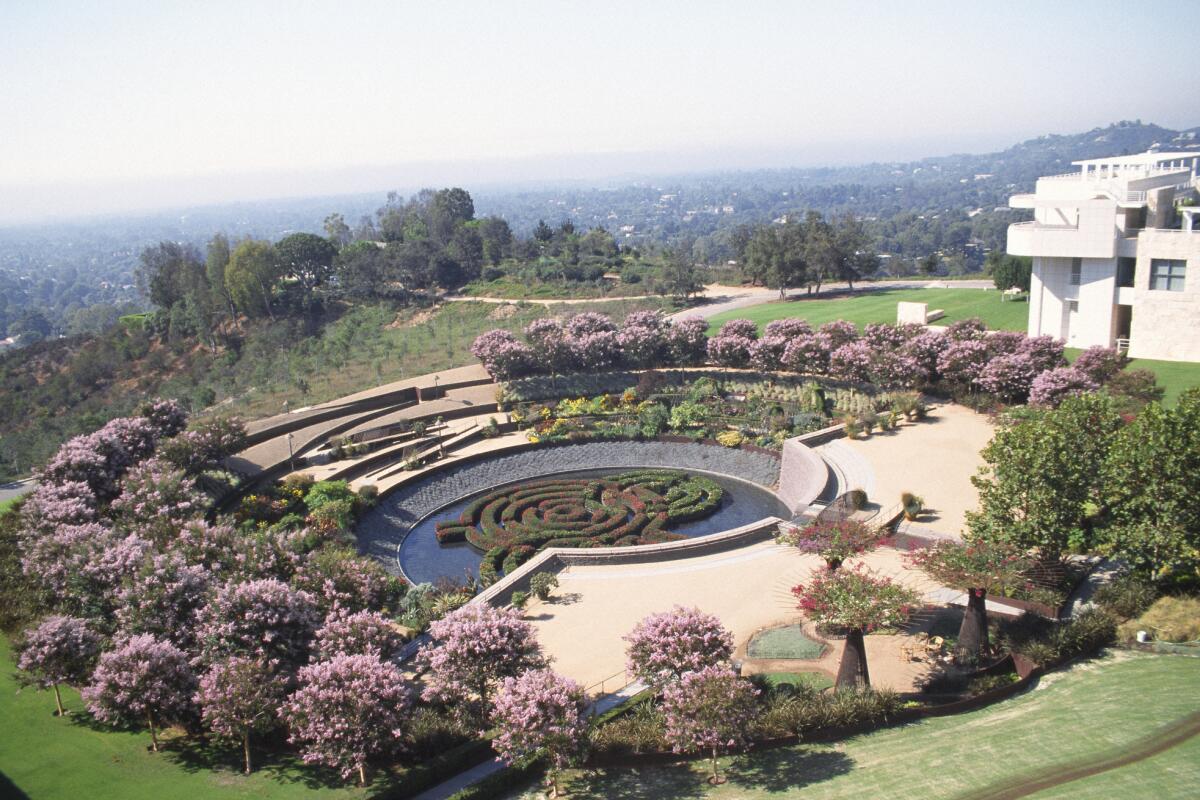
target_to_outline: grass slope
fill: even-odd
[[[991,329],[1025,331],[1027,326],[1028,304],[1024,302],[1002,301],[1000,292],[966,288],[962,289],[872,289],[855,295],[826,299],[806,299],[784,302],[772,302],[720,314],[711,318],[710,335],[726,321],[737,318],[751,319],[762,328],[769,322],[782,318],[797,317],[805,319],[815,326],[839,319],[849,320],[861,326],[870,323],[892,323],[896,321],[897,303],[901,301],[925,302],[930,310],[941,309],[946,313],[936,324],[945,324],[973,317],[979,317]]]
[[[730,782],[716,789],[704,783],[705,762],[638,769],[605,769],[591,775],[576,772],[568,788],[573,798],[633,797],[656,798],[811,798],[918,797],[925,799],[996,796],[1010,786],[1051,771],[1117,758],[1200,708],[1200,659],[1178,656],[1149,656],[1120,653],[1045,678],[1032,690],[1012,700],[967,714],[935,719],[854,738],[837,745],[794,746],[726,760]],[[1043,790],[1036,798],[1119,796],[1167,798],[1191,797],[1200,775],[1200,736],[1144,760]],[[533,791],[518,796],[534,798]]]

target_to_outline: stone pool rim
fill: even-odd
[[[675,471],[704,476],[714,476],[744,484],[768,494],[783,506],[785,505],[774,489],[751,480],[720,472],[687,467],[646,465],[626,465],[608,466],[599,465],[568,470],[559,470],[497,484],[462,494],[415,519],[403,533],[395,544],[395,563],[401,577],[411,585],[416,585],[404,570],[400,555],[404,543],[416,528],[449,507],[481,494],[527,483],[576,474],[610,470],[616,473],[649,470]],[[702,540],[745,526],[736,526],[729,529],[687,538],[691,540]],[[474,546],[467,544],[473,551],[480,552]],[[625,545],[625,547],[635,547],[639,545]],[[608,548],[587,548],[602,550]],[[689,443],[702,444],[694,441]]]

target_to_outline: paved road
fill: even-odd
[[[8,483],[0,484],[0,504],[21,496],[35,489],[36,485],[32,478]]]

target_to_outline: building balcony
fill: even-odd
[[[1074,226],[1052,226],[1034,222],[1026,222],[1009,225],[1007,237],[1007,252],[1012,255],[1046,257],[1081,258],[1114,258],[1118,233],[1115,225],[1103,232]]]

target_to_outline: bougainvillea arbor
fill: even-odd
[[[457,520],[437,523],[436,536],[442,544],[465,541],[485,553],[479,574],[484,583],[493,582],[501,570],[510,572],[543,547],[587,547],[657,543],[685,537],[669,531],[670,526],[708,516],[719,508],[723,494],[720,485],[706,478],[670,470],[633,471],[603,478],[560,479],[534,482],[504,489],[482,496],[466,507]]]

